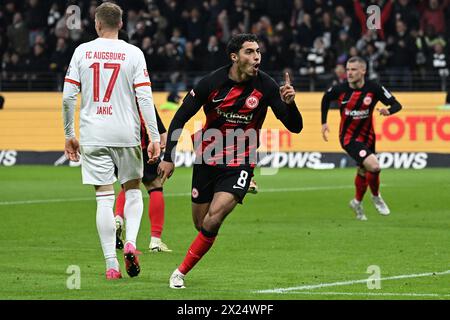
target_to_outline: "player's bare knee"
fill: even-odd
[[[132,179],[134,180],[130,180],[124,183],[123,186],[125,191],[132,189],[139,189],[140,187],[140,185],[141,179]]]
[[[100,185],[95,185],[94,187],[96,192],[103,192],[110,191],[114,191],[114,189],[113,185],[104,185],[98,186]]]
[[[143,182],[147,190],[150,191],[154,189],[162,188],[161,180],[158,178],[148,182],[149,181]]]
[[[219,229],[225,218],[225,214],[224,216],[220,211],[213,211],[209,210],[203,222],[202,226],[206,229],[212,231],[216,231]]]
[[[379,165],[374,165],[374,167],[373,165],[369,171],[373,173],[378,173],[382,170],[381,169]]]

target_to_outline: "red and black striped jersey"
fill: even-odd
[[[174,156],[172,152],[175,148],[180,133],[173,135],[177,129],[181,129],[188,120],[199,111],[202,106],[206,117],[206,121],[202,129],[193,135],[194,145],[197,155],[202,157],[202,163],[218,166],[232,166],[255,165],[250,155],[255,154],[259,143],[259,133],[266,116],[269,105],[278,119],[292,132],[300,132],[302,128],[302,118],[295,103],[288,105],[281,100],[278,84],[266,73],[259,71],[257,76],[253,77],[246,81],[238,83],[229,78],[230,64],[209,74],[200,80],[198,84],[187,94],[173,119],[169,128],[167,147],[164,157],[164,161],[173,161]]]
[[[329,107],[331,101],[337,100],[339,105],[341,118],[339,132],[340,145],[345,146],[352,141],[357,141],[365,144],[370,147],[375,145],[375,135],[372,118],[373,111],[379,100],[385,105],[390,105],[390,115],[401,110],[401,106],[392,94],[384,87],[372,81],[366,81],[362,88],[355,89],[351,88],[347,82],[331,87],[323,96],[321,109],[322,113],[322,124],[327,123],[327,115]]]

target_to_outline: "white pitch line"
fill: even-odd
[[[285,294],[291,294],[314,295],[334,295],[339,296],[337,295],[352,296],[396,296],[417,297],[450,297],[450,294],[423,293],[397,293],[379,292],[381,293],[373,292],[326,292],[306,291],[294,291],[290,292],[282,292]]]
[[[329,283],[324,283],[312,285],[307,285],[294,287],[282,288],[271,289],[265,290],[258,290],[254,293],[284,293],[290,291],[308,290],[336,286],[340,286],[351,285],[361,283],[367,283],[368,279],[353,280]],[[411,274],[394,276],[390,277],[381,278],[378,280],[392,280],[410,278],[417,278],[422,277],[443,275],[450,274],[450,269],[442,272],[432,272],[416,274]]]
[[[0,206],[5,205],[18,205],[31,204],[48,203],[69,202],[90,201],[94,201],[96,197],[92,196],[93,197],[71,198],[49,199],[28,200],[18,201],[6,201],[0,202]],[[310,191],[326,190],[347,189],[351,189],[355,187],[351,185],[346,185],[344,186],[327,186],[309,187],[287,188],[283,188],[275,189],[277,188],[267,189],[261,189],[257,191],[263,193],[284,192]],[[190,196],[192,193],[165,193],[164,196],[167,197],[173,197]]]

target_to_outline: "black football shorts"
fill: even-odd
[[[194,164],[192,180],[192,191],[191,198],[193,203],[207,203],[212,201],[215,192],[227,192],[236,195],[239,203],[242,203],[249,187],[250,182],[253,175],[253,168],[248,166],[244,167],[217,167],[204,164]]]
[[[149,159],[148,154],[146,148],[141,151],[143,152],[143,156],[144,166],[142,182],[147,183],[149,183],[156,179],[158,176],[157,170],[158,166],[161,161],[159,158],[156,163],[152,164],[148,164],[147,162]]]
[[[370,155],[375,153],[375,146],[369,147],[365,144],[361,142],[356,141],[352,141],[343,147],[346,152],[355,160],[358,165],[358,166],[362,166],[363,161]]]

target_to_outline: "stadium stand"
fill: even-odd
[[[363,1],[341,0],[336,1],[320,0],[188,0],[184,1],[166,0],[138,0],[132,1],[118,0],[118,4],[124,9],[124,28],[133,44],[138,46],[144,51],[148,66],[152,73],[153,90],[182,91],[191,87],[205,73],[223,64],[226,60],[224,46],[232,34],[243,32],[253,32],[260,38],[263,55],[262,68],[276,78],[281,76],[280,70],[288,70],[292,72],[294,84],[299,91],[321,91],[333,82],[336,76],[334,72],[337,65],[343,64],[351,56],[360,55],[366,58],[369,65],[369,78],[381,81],[395,91],[448,91],[449,82],[450,0],[393,0]],[[71,56],[77,45],[96,38],[94,23],[94,9],[102,1],[80,0],[65,1],[51,0],[5,0],[0,3],[0,54],[2,58],[0,78],[0,91],[61,91],[62,81]],[[364,20],[366,9],[371,4],[379,5],[381,14],[382,30],[368,30]],[[81,14],[80,28],[69,29],[66,22],[74,17],[65,10],[71,5],[79,6]]]

